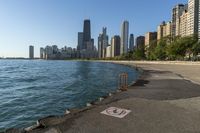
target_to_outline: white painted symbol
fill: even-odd
[[[101,112],[101,114],[105,114],[106,115],[115,117],[119,118],[123,118],[131,112],[131,110],[128,110],[115,107],[109,107],[109,108]]]

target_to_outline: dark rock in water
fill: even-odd
[[[56,125],[61,123],[67,120],[70,116],[71,115],[65,115],[63,116],[50,116],[43,118],[39,120],[38,121],[39,125],[42,127],[48,127]]]

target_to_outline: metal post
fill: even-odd
[[[123,91],[127,91],[128,87],[128,74],[127,73],[123,73],[119,75],[119,89]]]

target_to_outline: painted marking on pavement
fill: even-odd
[[[115,117],[119,118],[123,118],[131,112],[131,110],[124,109],[115,107],[109,107],[109,108],[101,112],[101,114],[105,114],[106,115]]]

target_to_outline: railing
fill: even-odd
[[[127,73],[123,73],[119,75],[118,88],[123,91],[127,91],[128,87],[128,74]]]

